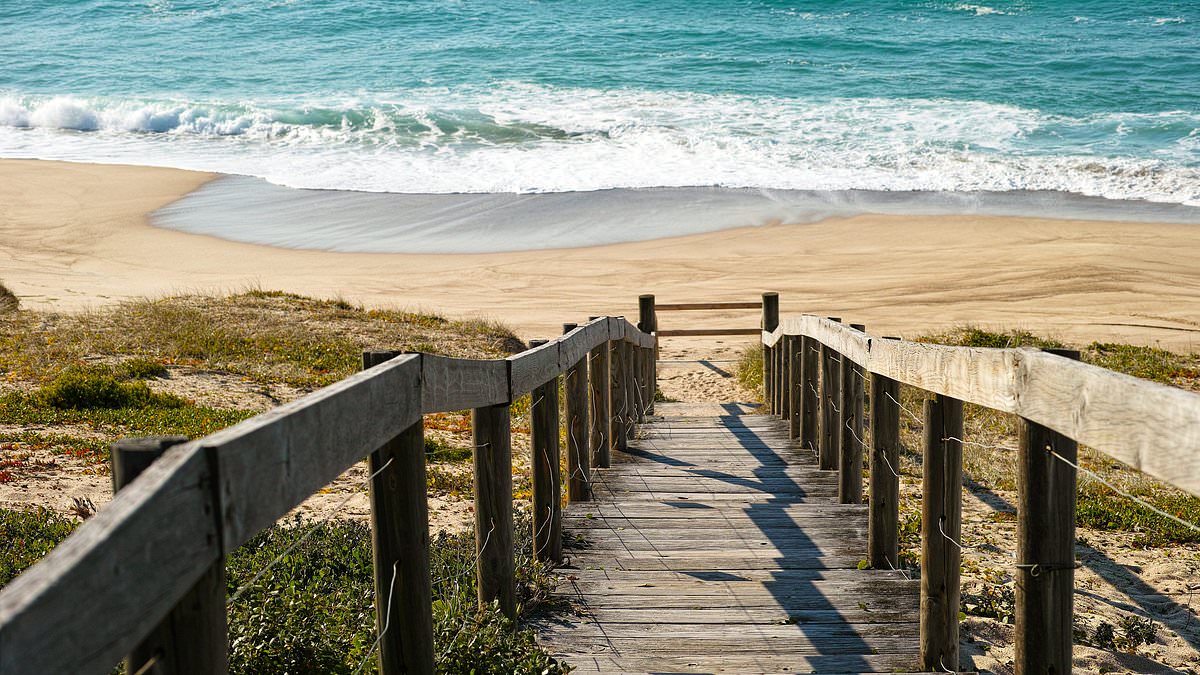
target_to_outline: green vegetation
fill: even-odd
[[[31,452],[45,450],[106,462],[109,442],[125,436],[160,435],[203,436],[256,414],[256,410],[201,405],[169,392],[194,391],[183,383],[155,382],[216,374],[258,396],[282,386],[288,398],[357,372],[364,349],[381,348],[432,352],[467,358],[499,358],[523,347],[505,327],[486,322],[449,320],[432,315],[390,310],[365,310],[341,299],[317,300],[280,292],[256,290],[225,298],[186,296],[128,303],[109,310],[80,315],[59,315],[22,311],[0,314],[0,382],[9,384],[0,394],[0,420],[10,431],[0,431],[0,482],[20,480],[23,472],[55,466]],[[337,520],[324,524],[301,521],[263,531],[226,560],[231,593],[281,555],[280,563],[230,605],[231,671],[238,673],[351,673],[366,660],[365,672],[375,671],[374,594],[369,530],[364,524]],[[432,543],[436,646],[440,673],[567,672],[567,668],[538,649],[529,630],[519,630],[494,607],[481,611],[476,607],[474,534],[438,535]],[[47,553],[77,526],[77,521],[46,511],[0,511],[0,587]],[[471,457],[467,414],[431,415],[426,426],[440,432],[425,439],[431,490],[465,498],[472,493],[472,473],[458,464]],[[544,605],[551,579],[545,570],[523,553],[517,556],[522,613]],[[530,523],[521,523],[516,547],[528,552]],[[513,405],[514,419],[528,414],[528,396]],[[304,535],[312,535],[284,556],[282,552]],[[92,510],[79,506],[77,513],[86,518]]]
[[[439,438],[427,436],[424,438],[425,456],[428,463],[454,463],[461,462],[471,459],[472,453],[471,447],[455,446]]]
[[[746,348],[740,353],[738,361],[735,367],[735,377],[740,386],[746,391],[755,396],[760,401],[763,394],[763,349],[757,345],[753,345]]]
[[[1076,522],[1079,527],[1137,533],[1130,543],[1138,547],[1159,547],[1164,545],[1200,542],[1200,533],[1155,513],[1094,481],[1082,480],[1079,485],[1076,509]],[[1130,493],[1173,515],[1195,523],[1200,513],[1200,499],[1165,486],[1154,485],[1146,484]]]
[[[14,312],[19,309],[20,303],[18,298],[0,281],[0,314],[4,314]]]
[[[1121,344],[1092,342],[1083,354],[1084,360],[1095,365],[1126,374],[1167,384],[1178,384],[1183,380],[1200,380],[1200,355],[1186,356],[1151,347]]]
[[[41,508],[35,510],[19,511],[0,509],[0,541],[5,542],[0,548],[0,587],[6,585],[22,571],[43,557],[75,529],[77,522]]]
[[[359,522],[333,521],[324,525],[297,520],[288,527],[275,526],[257,535],[227,559],[227,588],[231,597],[276,558],[281,560],[229,606],[230,673],[352,673],[366,659],[365,672],[375,672],[375,622],[372,557],[369,527]],[[453,535],[439,534],[432,543],[431,575],[433,579],[435,648],[439,673],[566,673],[568,668],[537,648],[531,631],[515,626],[493,606],[480,611],[476,604],[474,534],[469,532]],[[78,523],[45,510],[23,511],[0,510],[0,575],[1,588],[73,532]],[[529,522],[517,525],[517,574],[522,617],[545,605],[552,582],[544,567],[530,559]],[[284,552],[301,538],[306,539],[284,556]]]
[[[31,400],[53,409],[66,410],[138,408],[180,408],[186,406],[186,401],[174,395],[153,392],[145,382],[138,380],[127,382],[119,380],[110,369],[102,367],[96,368],[71,367],[60,373],[50,382],[40,388]]]
[[[28,380],[48,380],[70,366],[94,358],[138,358],[166,365],[186,365],[234,373],[262,383],[283,383],[303,389],[312,389],[338,380],[361,368],[361,351],[372,348],[425,351],[475,358],[504,356],[523,347],[509,329],[484,321],[453,321],[432,315],[386,310],[365,310],[341,300],[319,300],[280,292],[255,290],[227,297],[183,296],[129,302],[110,309],[75,316],[14,311],[0,316],[0,375],[7,371]]]

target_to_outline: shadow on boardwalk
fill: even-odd
[[[742,407],[680,404],[661,407],[662,416],[645,426],[626,456],[594,476],[595,502],[570,505],[565,522],[571,560],[563,570],[559,592],[573,603],[579,616],[538,626],[542,643],[583,672],[713,673],[718,672],[894,672],[915,667],[917,643],[917,585],[894,573],[857,570],[866,549],[866,512],[864,506],[836,505],[836,474],[816,469],[814,460],[789,439],[783,425],[765,416],[748,415]]]

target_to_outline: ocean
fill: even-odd
[[[13,0],[0,6],[0,156],[151,165],[211,171],[242,177],[213,183],[204,198],[163,215],[163,224],[263,243],[344,250],[437,250],[459,234],[502,220],[515,232],[530,213],[550,209],[540,193],[577,208],[577,218],[528,234],[524,243],[498,236],[488,243],[464,234],[479,250],[602,243],[857,211],[947,212],[972,211],[1200,222],[1200,2],[1046,1],[847,0],[840,2],[740,0],[473,1],[269,0]],[[216,224],[233,199],[328,200],[310,190],[388,193],[393,216],[355,225],[339,207],[330,221],[265,206]],[[395,225],[408,234],[384,246],[374,234]],[[721,194],[710,214],[682,202]],[[650,189],[656,197],[619,198]]]

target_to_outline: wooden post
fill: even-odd
[[[417,421],[397,437],[387,442],[368,456],[368,471],[373,477],[369,485],[377,631],[382,635],[378,659],[380,673],[434,673],[433,629],[426,472],[422,421]],[[389,361],[400,352],[363,352],[363,369]]]
[[[568,368],[565,375],[565,410],[567,430],[567,445],[568,499],[572,502],[590,500],[590,458],[588,448],[590,431],[588,427],[588,401],[589,397],[587,356]],[[563,324],[563,334],[577,328],[576,324]]]
[[[842,382],[843,400],[841,426],[842,437],[839,458],[839,502],[846,504],[857,504],[862,502],[862,474],[864,447],[864,413],[865,383],[861,366],[849,360],[846,356],[842,354]],[[865,332],[865,326],[861,324],[851,324],[851,328]]]
[[[962,463],[962,443],[963,425],[963,405],[961,401],[940,395],[925,400],[922,518],[922,555],[920,613],[920,659],[923,671],[957,671],[959,660],[960,552]]]
[[[638,327],[644,334],[656,334],[658,330],[655,302],[655,296],[651,294],[639,296],[639,320]],[[649,396],[646,407],[648,413],[653,413],[654,395],[657,389],[654,371],[657,358],[657,342],[654,347],[650,349],[648,360],[649,369],[646,374],[648,380]]]
[[[774,382],[776,371],[774,366],[775,360],[775,348],[763,346],[763,400],[771,413],[777,412],[774,405],[775,398],[774,387]],[[767,292],[762,294],[762,330],[772,332],[778,327],[779,319],[779,295],[775,292]]]
[[[834,350],[822,344],[820,348],[821,358],[821,427],[819,461],[819,468],[823,470],[837,470],[839,461],[843,406],[841,384],[842,357]],[[838,318],[828,316],[829,321],[840,322]]]
[[[133,673],[145,669],[164,674],[197,674],[222,673],[227,671],[228,637],[225,603],[226,595],[225,562],[223,555],[180,600],[165,618],[135,647],[126,660],[126,672]],[[161,436],[118,440],[110,446],[114,494],[129,484],[172,446],[186,442],[188,438],[181,436]],[[88,598],[79,598],[79,602],[87,602]]]
[[[510,405],[506,403],[472,410],[476,538],[478,567],[477,572],[478,599],[482,608],[497,599],[504,615],[515,619],[516,609],[513,542]]]
[[[658,350],[657,341],[654,347],[640,349],[642,372],[641,379],[643,390],[643,401],[639,411],[639,420],[644,420],[644,416],[654,412],[654,398],[657,390],[656,366]],[[644,334],[656,334],[658,329],[654,294],[639,295],[639,318],[638,327]]]
[[[1052,456],[1051,451],[1073,463],[1077,463],[1077,444],[1074,440],[1020,417],[1018,424],[1018,503],[1016,593],[1015,672],[1021,675],[1045,674],[1064,675],[1071,672],[1076,486],[1076,468]],[[1072,350],[1047,350],[1066,358],[1079,360],[1080,352]]]
[[[802,346],[803,340],[801,336],[788,336],[789,385],[787,394],[789,399],[789,438],[798,440],[801,436],[803,411],[803,384],[804,380]]]
[[[871,445],[869,503],[870,512],[868,537],[869,559],[872,569],[899,569],[898,525],[900,434],[899,382],[873,372],[871,376]]]
[[[609,363],[610,367],[609,376],[611,399],[611,416],[609,420],[609,438],[612,450],[622,452],[626,451],[628,437],[626,433],[626,427],[623,417],[628,414],[627,390],[624,377],[624,351],[621,347],[622,342],[618,340],[608,342],[611,349]]]
[[[591,466],[606,468],[610,466],[611,460],[609,433],[611,410],[609,369],[610,343],[606,342],[591,350],[588,357],[589,371],[589,386],[591,405],[589,446],[591,453]],[[593,320],[600,317],[589,317]]]
[[[802,399],[801,412],[801,446],[816,453],[820,445],[821,400],[819,395],[821,362],[816,340],[802,336],[800,344],[802,367],[801,395]]]
[[[644,353],[645,349],[628,342],[630,361],[631,378],[635,394],[634,419],[636,423],[644,422],[646,410],[646,381],[644,369],[645,364]]]
[[[633,345],[626,341],[621,341],[621,348],[623,352],[622,361],[626,391],[628,413],[625,416],[625,437],[628,439],[632,437],[638,419],[637,410],[639,403],[635,369],[635,351]]]
[[[782,420],[786,422],[790,420],[792,410],[790,393],[793,385],[791,362],[793,336],[784,335],[779,343],[781,368],[780,379],[780,412]]]
[[[531,421],[532,508],[533,549],[536,560],[558,563],[561,559],[561,537],[553,536],[561,527],[561,488],[558,377],[532,390]],[[535,340],[530,343],[531,348],[546,344],[547,340]]]

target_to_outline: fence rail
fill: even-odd
[[[105,673],[130,654],[129,672],[224,672],[226,662],[225,603],[196,603],[194,590],[223,565],[224,557],[365,457],[369,457],[377,599],[396,593],[392,603],[377,602],[377,627],[391,626],[380,646],[380,673],[430,673],[433,662],[422,414],[472,408],[476,492],[476,530],[489,533],[478,542],[480,603],[498,599],[506,613],[514,614],[509,403],[534,389],[557,391],[557,378],[570,371],[583,378],[583,410],[588,406],[587,363],[589,353],[620,353],[619,364],[594,390],[607,398],[617,392],[622,405],[611,411],[622,439],[652,406],[655,336],[638,330],[621,317],[599,317],[539,346],[506,359],[466,360],[427,354],[365,353],[363,371],[298,400],[201,439],[171,446],[75,533],[0,592],[0,673]],[[558,410],[537,402],[541,433],[534,439],[534,465],[558,466]],[[557,483],[544,480],[535,485],[534,504],[554,504],[548,513],[535,515],[536,525],[561,518]],[[211,636],[161,629],[185,624],[215,626]],[[587,434],[582,434],[578,456],[585,466],[590,459]],[[560,554],[545,544],[535,552],[545,561]]]
[[[1078,362],[1078,353],[1015,349],[988,349],[934,345],[868,335],[863,327],[810,315],[779,319],[777,294],[763,294],[764,397],[771,412],[789,421],[790,434],[820,457],[822,467],[840,472],[840,500],[851,503],[862,501],[863,454],[870,458],[869,560],[875,568],[899,567],[898,526],[900,404],[899,383],[925,390],[922,460],[921,665],[928,672],[957,667],[963,426],[963,402],[1018,415],[1017,482],[1019,495],[1016,564],[1016,673],[1071,673],[1077,443],[1082,443],[1193,495],[1200,495],[1200,395]],[[870,448],[865,447],[863,384],[870,382]]]

